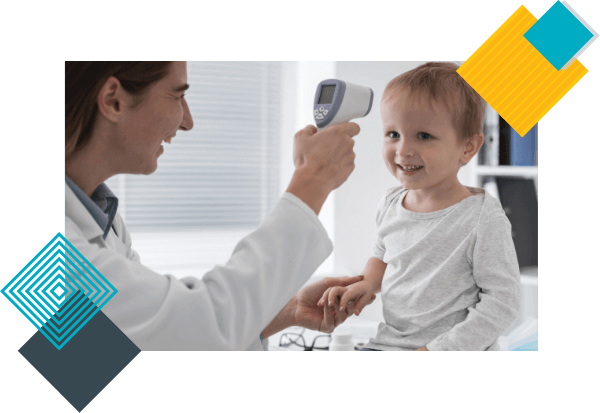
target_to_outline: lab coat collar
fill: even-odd
[[[65,184],[65,215],[73,221],[81,231],[86,239],[90,240],[99,236],[102,237],[103,231],[87,209],[81,202],[66,182]]]

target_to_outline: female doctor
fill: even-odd
[[[193,120],[183,93],[188,88],[186,62],[66,62],[65,201],[66,237],[119,291],[103,308],[103,312],[142,350],[232,350],[263,349],[267,347],[267,337],[287,327],[295,325],[329,333],[355,310],[351,306],[342,313],[337,305],[318,307],[317,303],[324,291],[331,286],[345,286],[357,281],[360,277],[329,278],[299,289],[332,251],[332,245],[317,216],[329,193],[343,183],[354,169],[353,137],[360,132],[356,123],[335,125],[317,134],[315,126],[308,126],[295,135],[294,146],[295,171],[286,192],[257,229],[239,242],[228,262],[211,270],[201,278],[190,277],[179,280],[170,275],[159,275],[142,264],[123,221],[117,211],[118,201],[103,181],[117,174],[152,174],[157,168],[157,162],[163,151],[162,142],[171,142],[177,132],[192,130]]]

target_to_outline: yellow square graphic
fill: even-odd
[[[537,20],[525,7],[521,6],[463,65],[457,71],[504,120],[508,122],[519,135],[524,136],[572,87],[587,73],[587,69],[576,59],[566,70],[557,70],[523,36]]]

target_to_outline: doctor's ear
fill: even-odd
[[[98,99],[97,99],[99,115],[103,116],[111,122],[116,122],[122,109],[122,104],[118,101],[122,100],[123,88],[118,79],[112,76],[102,85],[102,87],[98,93]]]
[[[98,105],[98,111],[107,119],[112,122],[116,122],[122,114],[124,108],[128,108],[134,110],[142,106],[143,102],[145,101],[149,91],[147,91],[138,95],[134,95],[126,91],[116,77],[111,76],[102,86],[98,95],[97,103]]]

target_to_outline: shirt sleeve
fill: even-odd
[[[377,258],[382,261],[385,253],[385,246],[382,238],[379,232],[379,228],[384,216],[384,212],[387,208],[387,193],[380,201],[377,208],[376,215],[376,230],[373,245],[373,256]]]
[[[475,282],[480,289],[479,300],[473,307],[469,307],[466,319],[435,339],[426,346],[430,350],[485,350],[510,326],[520,311],[521,293],[520,273],[515,249],[511,234],[511,224],[504,215],[479,224],[476,233],[471,262]]]

